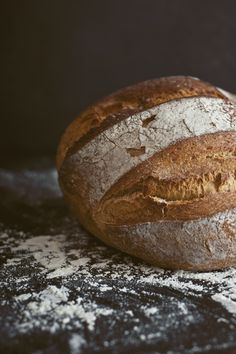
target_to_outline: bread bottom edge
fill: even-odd
[[[205,218],[190,221],[156,222],[150,222],[141,224],[129,225],[119,225],[97,224],[95,229],[89,231],[107,244],[124,252],[141,259],[150,264],[167,269],[199,271],[207,271],[218,270],[234,266],[236,266],[236,207]],[[83,225],[88,229],[88,225]]]

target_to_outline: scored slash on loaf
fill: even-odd
[[[91,203],[98,201],[121,176],[143,161],[147,159],[157,152],[180,140],[200,135],[222,131],[236,130],[236,120],[234,120],[234,106],[227,103],[222,103],[222,100],[217,98],[194,97],[164,103],[161,105],[150,109],[127,118],[107,129],[70,156],[71,163],[78,163],[81,176],[87,178],[90,188],[88,192]],[[143,147],[142,153],[137,155],[132,156],[128,150],[132,148],[138,152]],[[150,117],[154,119],[147,126],[143,126],[144,122]]]
[[[87,229],[105,242],[149,262],[163,267],[202,270],[216,269],[236,264],[236,227],[235,223],[236,191],[236,138],[236,114],[233,96],[222,90],[196,79],[188,77],[171,77],[146,82],[121,90],[90,107],[68,127],[59,145],[57,157],[59,180],[66,201],[73,212]]]

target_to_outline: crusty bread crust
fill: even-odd
[[[170,77],[150,80],[131,86],[122,89],[110,95],[90,106],[77,117],[68,127],[62,137],[57,152],[57,167],[60,167],[69,149],[78,141],[92,130],[96,133],[103,121],[127,117],[132,114],[143,111],[152,107],[171,100],[184,97],[204,96],[224,98],[226,96],[219,89],[207,83],[192,77],[178,76]]]
[[[108,244],[152,263],[163,267],[202,270],[218,269],[236,264],[236,120],[235,103],[220,90],[199,80],[187,77],[172,77],[142,83],[122,90],[106,98],[89,108],[67,128],[58,149],[57,162],[60,184],[67,202],[73,212],[88,230]]]
[[[87,185],[86,191],[86,195],[91,205],[95,205],[120,178],[129,171],[145,161],[156,153],[181,140],[198,136],[215,133],[222,131],[232,131],[236,130],[236,119],[234,119],[235,110],[231,102],[217,98],[205,97],[192,97],[188,98],[176,99],[164,103],[128,117],[108,128],[86,144],[76,149],[71,149],[62,165],[61,172],[66,171],[69,164],[76,168]],[[147,125],[143,125],[150,118],[154,119]],[[130,149],[133,150],[131,154]]]
[[[140,223],[151,221],[166,220],[191,220],[211,215],[234,206],[236,201],[236,149],[235,145],[236,139],[236,132],[221,132],[213,134],[209,134],[180,141],[157,153],[121,177],[108,191],[101,200],[96,211],[96,219],[108,224],[135,224],[138,219]]]
[[[236,208],[224,211],[209,217],[188,221],[168,221],[143,223],[132,225],[123,225],[119,226],[113,225],[103,225],[99,235],[101,239],[115,247],[125,252],[143,259],[150,263],[160,266],[164,268],[177,269],[209,271],[236,265]]]

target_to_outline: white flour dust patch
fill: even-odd
[[[82,230],[77,233],[83,247],[73,239],[67,239],[67,235],[41,235],[18,241],[18,245],[12,247],[12,251],[15,256],[5,263],[5,268],[16,268],[28,260],[37,269],[38,275],[49,281],[59,279],[62,284],[79,277],[83,280],[91,291],[101,294],[116,291],[136,298],[140,285],[144,290],[146,286],[163,287],[179,292],[186,296],[190,295],[197,297],[210,293],[213,300],[220,303],[227,311],[236,316],[236,269],[230,269],[220,272],[194,273],[182,271],[168,272],[161,269],[146,265],[133,263],[129,257],[124,257],[123,261],[117,262],[117,255],[113,254],[111,258],[104,256],[104,252],[107,248],[102,246],[86,249],[86,240],[90,241],[88,237]],[[15,304],[24,303],[24,312],[20,322],[15,323],[18,332],[26,332],[35,327],[55,332],[63,328],[80,328],[84,323],[89,331],[93,331],[95,327],[97,318],[101,316],[110,316],[115,310],[106,306],[102,307],[95,302],[88,300],[84,301],[84,296],[78,295],[75,299],[69,300],[70,289],[65,286],[48,285],[43,291],[23,293],[14,298]],[[158,304],[147,304],[141,307],[144,315],[150,318],[155,317],[160,319]],[[191,315],[184,302],[177,302],[178,313],[187,316],[191,322]],[[120,281],[126,285],[118,289],[113,285]],[[19,289],[26,279],[18,277]],[[133,313],[127,310],[127,316],[132,317]]]

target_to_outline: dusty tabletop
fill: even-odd
[[[113,249],[105,245],[82,229],[76,220],[70,217],[57,183],[57,175],[52,163],[43,159],[7,166],[0,170],[0,222],[1,268],[0,283],[1,299],[0,346],[4,353],[56,354],[61,353],[166,353],[170,354],[185,353],[236,353],[236,269],[204,273],[195,273],[180,271],[168,271],[153,267]]]

